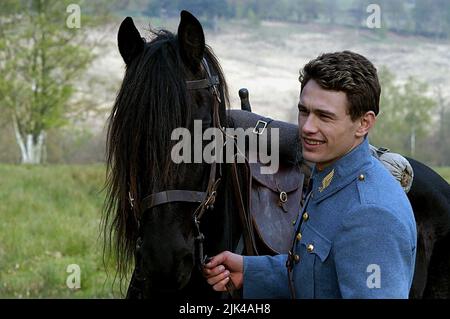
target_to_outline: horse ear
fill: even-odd
[[[118,45],[119,51],[124,61],[127,65],[138,55],[143,51],[144,47],[144,41],[141,37],[139,32],[135,26],[132,18],[127,16],[121,24],[118,33]]]
[[[190,66],[194,70],[198,70],[205,51],[205,39],[203,29],[200,23],[192,14],[187,11],[183,10],[180,15],[181,19],[178,29],[178,40],[180,47],[181,55],[185,63]]]

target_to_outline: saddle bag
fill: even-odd
[[[293,221],[296,220],[302,204],[302,198],[305,175],[301,170],[301,166],[280,163],[279,170],[273,174],[261,174],[261,168],[263,164],[259,163],[249,163],[250,172],[249,211],[251,215],[256,245],[259,248],[257,254],[273,254],[287,253],[291,245],[293,226]]]

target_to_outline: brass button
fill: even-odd
[[[297,241],[300,241],[302,237],[302,234],[299,232],[296,236]]]
[[[283,191],[284,192],[281,192],[279,196],[281,204],[282,203],[286,203],[287,201],[287,193]]]
[[[309,244],[307,247],[307,251],[310,253],[312,253],[314,249],[314,245],[313,244]]]
[[[293,220],[292,223],[293,226],[295,226],[296,222],[296,220]]]
[[[300,260],[300,256],[298,255],[294,255],[294,260],[297,264]]]
[[[358,178],[360,181],[364,181],[365,180],[365,176],[362,174],[361,175],[360,174]]]
[[[309,215],[308,212],[305,212],[302,217],[303,217],[303,220],[306,221],[309,219]]]

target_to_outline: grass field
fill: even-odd
[[[26,166],[0,165],[0,298],[108,298],[119,297],[116,287],[113,294],[112,284],[114,277],[114,270],[109,266],[108,277],[103,265],[102,252],[102,242],[99,228],[103,198],[101,191],[105,177],[104,166],[42,166],[38,167]],[[68,276],[74,273],[68,266],[72,264],[80,266],[80,289],[69,289],[66,283]]]
[[[113,287],[114,272],[113,267],[109,266],[107,275],[102,258],[102,244],[99,228],[103,198],[101,191],[105,177],[104,166],[100,165],[84,166],[26,166],[0,165],[0,298],[110,298],[121,297],[118,291],[118,283]],[[81,272],[80,280],[81,288],[74,290],[68,288],[66,281],[69,275],[66,268],[72,264],[79,265]],[[450,182],[450,167],[434,168]]]
[[[450,167],[434,167],[435,171],[439,173],[449,184],[450,182]]]

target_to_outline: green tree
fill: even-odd
[[[379,73],[382,90],[382,94],[380,104],[380,113],[373,133],[371,139],[374,144],[389,147],[397,152],[412,156],[416,156],[416,147],[417,139],[426,137],[432,121],[431,114],[436,104],[434,100],[427,96],[428,88],[427,84],[418,80],[413,77],[409,77],[407,81],[402,85],[395,84],[395,76],[384,67]]]
[[[2,2],[5,9],[0,17],[0,71],[2,75],[0,79],[0,109],[10,120],[13,126],[17,143],[20,147],[22,163],[40,164],[45,153],[46,133],[49,129],[65,125],[68,114],[75,112],[74,107],[79,107],[79,103],[74,103],[72,99],[76,90],[75,85],[94,58],[93,49],[98,43],[92,40],[89,26],[102,22],[106,7],[99,2],[89,4],[79,1],[79,7],[83,12],[78,21],[77,7],[69,6],[73,1],[42,0],[20,1],[7,0]]]
[[[448,37],[450,34],[450,4],[448,0],[417,0],[414,7],[413,12],[415,23],[415,33],[421,35],[441,37]]]
[[[435,158],[433,159],[436,164],[440,166],[450,165],[450,139],[448,138],[450,135],[450,102],[448,98],[444,97],[443,90],[442,86],[436,86],[435,92],[438,108],[438,113],[439,113],[437,129],[434,133],[433,139],[435,142],[433,146]]]
[[[405,3],[402,1],[394,1],[384,0],[380,2],[380,4],[383,13],[382,15],[383,23],[387,25],[384,27],[394,31],[402,31],[406,27],[408,19],[408,15],[405,7]]]

